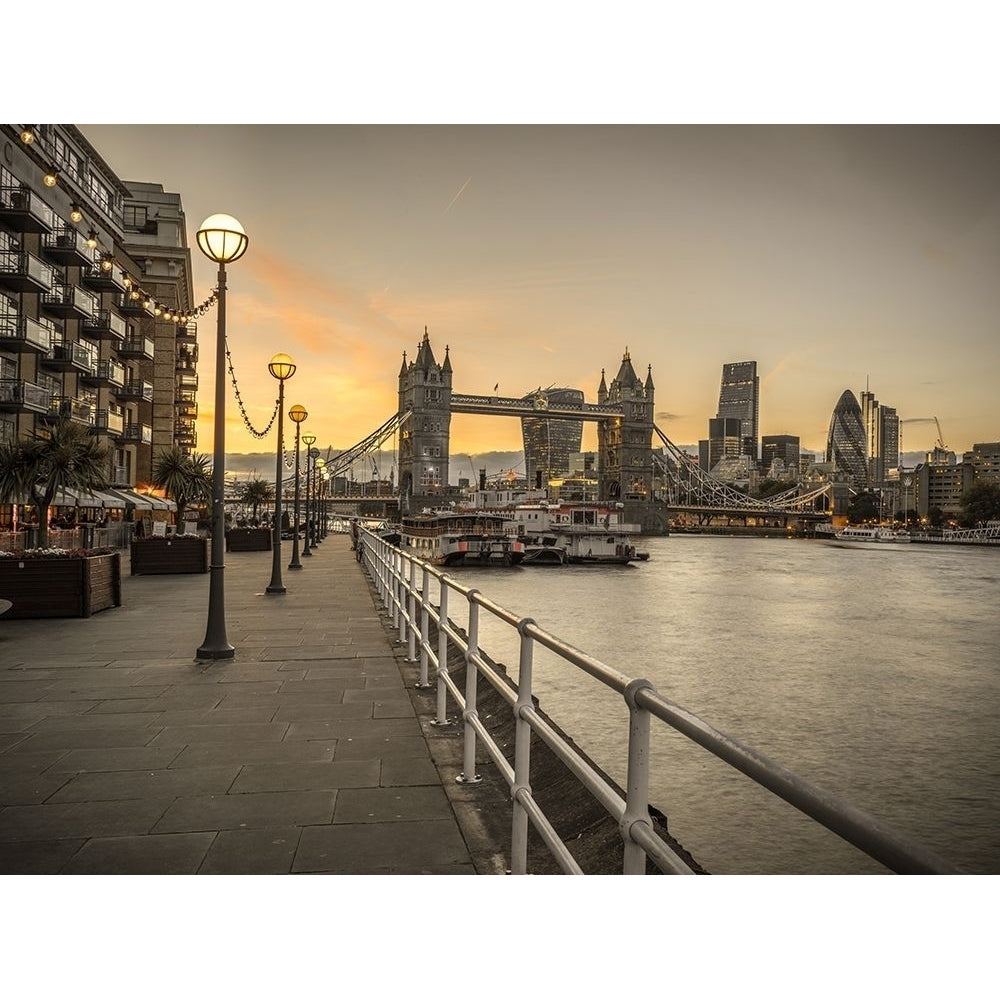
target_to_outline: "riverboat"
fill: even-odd
[[[648,559],[648,553],[637,551],[635,544],[641,532],[641,525],[623,522],[623,505],[614,503],[556,502],[527,503],[516,506],[512,512],[512,528],[525,545],[524,565],[599,564],[625,564]]]
[[[475,511],[427,511],[420,514],[403,516],[399,527],[400,547],[420,559],[438,566],[463,566],[506,567],[520,565],[525,553],[524,541],[509,530],[510,518],[501,515]]]
[[[848,526],[835,533],[832,540],[827,543],[835,546],[852,548],[859,547],[869,548],[874,545],[880,545],[910,543],[912,538],[908,533],[881,526]]]

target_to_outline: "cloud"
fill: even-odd
[[[660,411],[655,414],[656,420],[667,422],[671,421],[684,419],[684,414],[676,414],[666,411]]]

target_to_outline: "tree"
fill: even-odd
[[[847,514],[850,523],[861,523],[865,521],[880,520],[881,498],[877,493],[870,491],[864,491],[856,495],[851,501],[848,507]]]
[[[763,499],[782,493],[791,488],[792,483],[766,478],[759,481],[756,493],[757,497]]]
[[[32,504],[38,508],[38,546],[48,548],[48,521],[49,509],[59,492],[65,489],[87,491],[107,485],[108,450],[91,435],[87,427],[64,419],[56,425],[47,438],[35,438],[7,441],[0,445],[0,501]]]
[[[260,504],[271,502],[274,498],[274,489],[271,483],[263,479],[257,478],[247,481],[243,487],[241,497],[243,503],[252,505],[252,517],[255,523],[258,519],[258,509]]]
[[[991,520],[1000,520],[1000,483],[989,480],[979,479],[964,491],[960,499],[962,510],[962,522],[964,526],[971,528]]]
[[[183,522],[183,512],[190,503],[197,501],[211,501],[213,496],[212,472],[207,455],[188,455],[176,447],[159,452],[153,463],[151,479],[152,484],[163,489],[177,505],[176,523],[179,528]]]

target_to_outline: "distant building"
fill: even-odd
[[[872,392],[867,389],[861,393],[860,407],[865,434],[866,452],[869,476],[869,483],[873,488],[882,486],[887,482],[889,470],[899,466],[899,420],[896,409],[880,403]]]
[[[826,450],[826,461],[833,463],[834,467],[848,478],[852,486],[858,489],[866,489],[869,483],[869,477],[866,432],[863,421],[861,408],[852,391],[848,389],[843,392],[832,414]]]
[[[781,463],[780,469],[783,475],[797,477],[799,472],[800,456],[800,437],[789,435],[766,435],[762,437],[761,448],[761,468],[765,476],[772,478],[781,478],[780,475],[772,474],[772,468],[777,461]]]
[[[1000,442],[974,443],[972,450],[964,456],[964,461],[973,468],[976,479],[983,479],[995,482],[1000,482]]]
[[[521,421],[527,482],[537,487],[544,487],[550,479],[566,475],[573,471],[570,464],[571,455],[581,452],[583,421],[540,417],[523,417]],[[549,407],[561,404],[579,405],[585,403],[584,391],[570,388],[549,388],[535,390],[525,395],[524,400],[535,401],[541,397]]]
[[[741,426],[741,443],[739,453],[751,456],[754,462],[758,462],[759,392],[759,380],[756,360],[724,364],[721,383],[717,418],[730,418],[738,420]]]
[[[724,459],[734,458],[747,453],[743,449],[744,444],[743,425],[739,418],[727,417],[718,417],[709,419],[709,436],[707,440],[699,441],[699,466],[706,471],[713,472],[720,462]]]
[[[916,467],[916,510],[919,517],[924,518],[935,508],[939,509],[947,516],[954,516],[961,512],[961,498],[963,493],[976,480],[973,467],[964,463],[956,464],[932,464],[924,463]]]

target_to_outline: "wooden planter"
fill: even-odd
[[[156,537],[138,540],[133,540],[130,545],[130,575],[144,574],[148,575],[159,574],[207,573],[209,568],[209,539],[198,537]]]
[[[12,606],[3,618],[88,617],[94,613],[121,605],[121,581],[119,552],[95,556],[62,558],[0,558],[0,599],[11,600]]]
[[[233,528],[226,533],[226,550],[235,552],[240,551],[269,551],[272,547],[272,530],[268,528]]]

